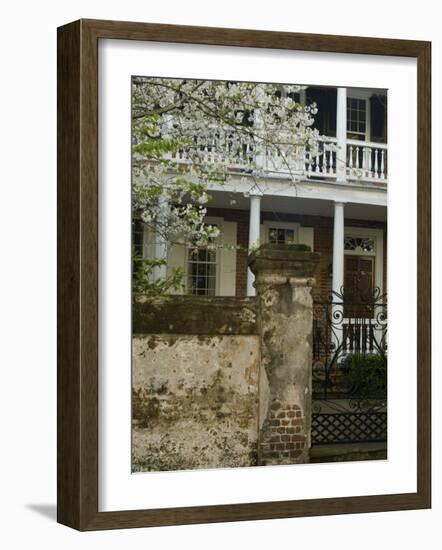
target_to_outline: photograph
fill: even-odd
[[[132,231],[131,244],[132,326],[131,467],[133,473],[224,468],[253,467],[387,459],[387,287],[388,89],[303,84],[190,79],[131,75],[131,215]]]
[[[271,5],[227,0],[214,8],[199,1],[139,2],[127,1],[25,2],[4,4],[3,126],[2,235],[4,329],[1,350],[4,375],[2,444],[3,548],[58,550],[141,550],[264,550],[297,546],[309,548],[431,550],[441,531],[442,509],[438,465],[442,460],[442,399],[431,397],[442,384],[442,368],[432,368],[432,355],[440,357],[442,318],[432,313],[442,292],[432,281],[442,261],[437,235],[442,232],[442,184],[431,185],[442,142],[439,126],[442,90],[442,31],[432,3],[402,5],[372,0],[362,16],[348,0],[305,5],[286,0]]]

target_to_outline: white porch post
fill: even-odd
[[[337,327],[333,331],[334,342],[336,349],[340,348],[342,341],[342,336],[343,326],[342,322],[343,316],[343,305],[340,305],[341,301],[339,297],[341,295],[344,283],[344,203],[340,202],[334,202],[334,221],[333,244],[333,261],[332,266],[333,270],[332,277],[332,302],[339,302],[332,305],[332,315]]]
[[[299,94],[300,98],[300,103],[302,107],[305,107],[306,105],[306,89],[302,89],[304,90],[300,90]]]
[[[344,203],[340,202],[334,202],[334,221],[333,244],[333,262],[332,266],[333,270],[332,285],[332,290],[340,294],[344,283]]]
[[[342,293],[344,282],[344,203],[335,201],[334,206],[333,258],[332,267],[333,271],[332,276],[332,300],[335,302],[340,302],[338,295]],[[337,113],[336,132],[338,149],[336,157],[337,160],[336,165],[337,183],[345,183],[347,178],[346,168],[347,162],[347,92],[346,88],[338,88],[337,93]],[[338,304],[333,304],[332,311],[333,318],[336,322],[336,328],[333,332],[334,336],[336,349],[340,348],[342,341],[342,331],[343,327],[340,321],[343,317],[343,305]]]
[[[161,231],[155,231],[154,254],[154,258],[158,260],[167,260],[167,241]],[[168,209],[168,201],[164,194],[159,199],[159,204],[158,225],[160,226],[165,223]],[[155,266],[152,271],[154,281],[155,280],[164,279],[167,275],[167,265],[166,264],[159,266]]]
[[[347,88],[337,88],[337,110],[336,133],[338,149],[336,157],[337,161],[336,166],[337,182],[345,182],[347,178],[346,174],[347,154]]]
[[[263,193],[255,189],[250,192],[250,206],[249,229],[249,252],[259,244],[260,236],[260,206],[262,195]],[[255,289],[253,285],[255,277],[248,267],[247,278],[247,296],[255,296]]]
[[[334,207],[334,225],[333,248],[333,269],[332,290],[340,294],[344,281],[344,204],[341,202],[335,202]],[[340,87],[337,91],[337,111],[336,132],[338,149],[337,154],[337,182],[341,183],[346,181],[347,145],[347,89]]]

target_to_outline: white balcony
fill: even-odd
[[[320,140],[318,155],[313,155],[307,151],[300,150],[296,156],[300,159],[288,167],[282,158],[275,156],[261,156],[256,159],[252,149],[246,146],[234,154],[229,150],[229,168],[233,172],[250,172],[252,164],[262,169],[264,173],[271,177],[285,178],[291,173],[303,179],[309,180],[332,181],[337,179],[337,139],[325,137]],[[359,184],[375,184],[385,187],[388,178],[387,163],[388,145],[384,143],[379,143],[347,139],[346,176],[348,182]],[[222,151],[229,147],[226,142],[222,143],[215,137],[211,142],[197,144],[199,160],[209,164],[222,161]],[[168,157],[179,164],[188,164],[192,162],[192,155],[189,150],[182,149],[178,154]]]

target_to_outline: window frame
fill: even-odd
[[[219,296],[221,283],[221,264],[222,258],[221,249],[216,249],[216,257],[215,280],[215,288],[213,296],[218,296]],[[212,296],[211,294],[201,295],[203,294],[194,294],[189,291],[189,256],[190,246],[187,244],[185,254],[185,263],[184,267],[185,275],[185,282],[186,282],[184,294],[194,296]],[[208,216],[204,218],[204,223],[210,225],[216,225],[220,230],[222,235],[224,226],[224,218],[222,217]],[[218,243],[220,238],[218,237]]]
[[[264,220],[262,225],[264,226],[264,237],[266,243],[270,243],[270,229],[272,228],[290,230],[294,230],[294,240],[292,244],[299,244],[299,235],[300,223],[288,222],[275,222],[267,220]]]
[[[347,93],[346,114],[347,112],[346,136],[347,140],[354,139],[355,141],[370,142],[371,138],[371,107],[370,98],[373,92],[372,91],[358,90],[353,90],[349,89]],[[352,99],[360,100],[365,102],[365,133],[359,132],[354,132],[349,129],[348,124],[348,120],[349,100]],[[358,139],[349,136],[356,135],[360,134],[361,138],[363,135],[363,139]]]

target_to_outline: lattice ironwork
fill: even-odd
[[[354,443],[363,442],[384,442],[387,438],[387,412],[370,412],[327,414],[313,414],[312,419],[312,440],[316,444]]]

